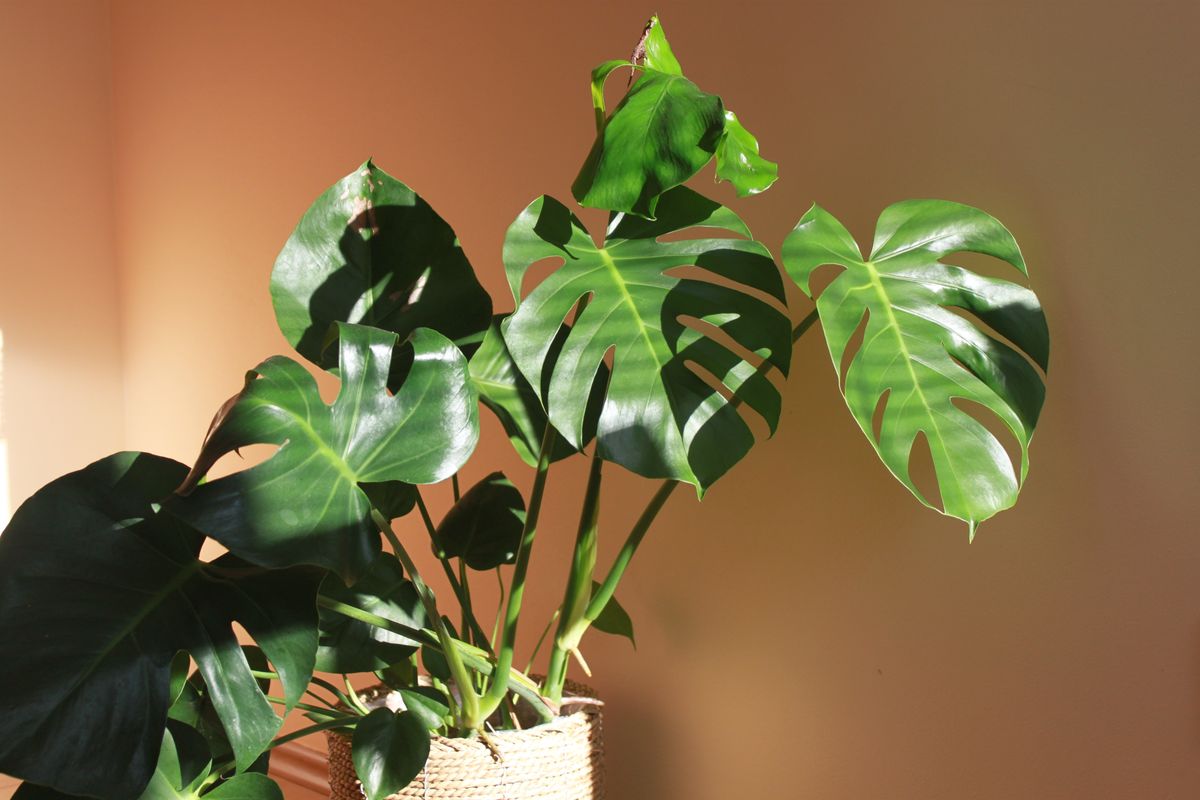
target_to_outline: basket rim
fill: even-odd
[[[549,735],[557,736],[574,732],[591,724],[590,718],[599,714],[604,705],[591,687],[568,680],[568,693],[561,704],[560,714],[550,721],[519,729],[488,730],[487,735],[494,745],[498,744],[511,746],[541,739]],[[456,750],[481,749],[492,753],[492,748],[476,737],[448,737],[435,733],[430,736],[431,748]],[[381,683],[360,691],[360,695],[372,700],[386,694],[395,694],[399,692]],[[340,730],[326,730],[326,737],[344,740],[348,745],[352,743],[352,736]],[[576,709],[564,714],[561,710],[572,707]]]

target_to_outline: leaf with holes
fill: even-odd
[[[0,771],[64,792],[120,799],[138,797],[154,772],[171,698],[173,661],[180,649],[190,653],[211,692],[211,700],[242,770],[251,766],[282,724],[257,683],[232,627],[236,621],[253,637],[280,676],[288,707],[298,702],[311,676],[317,644],[315,596],[319,574],[310,568],[269,572],[228,554],[209,564],[197,559],[202,538],[156,508],[188,471],[182,464],[147,454],[121,452],[48,484],[20,507],[0,541]]]
[[[387,387],[398,336],[367,326],[339,324],[341,389],[332,406],[321,401],[314,378],[299,363],[279,356],[266,360],[248,374],[245,388],[221,411],[174,508],[175,513],[246,559],[268,568],[310,563],[336,571],[349,583],[365,571],[380,550],[379,532],[370,519],[370,501],[359,484],[383,482],[432,483],[450,476],[466,462],[478,439],[478,402],[461,352],[443,335],[422,327],[412,333],[404,350],[413,360],[394,395]],[[273,456],[262,464],[199,486],[194,485],[221,455],[255,442],[280,446]]]
[[[1026,265],[1012,234],[992,216],[968,206],[937,200],[913,200],[892,205],[880,216],[871,255],[865,260],[847,230],[827,212],[814,205],[784,242],[783,259],[790,276],[811,296],[813,271],[826,264],[844,268],[816,299],[832,362],[842,377],[846,401],[854,417],[888,468],[924,504],[937,508],[916,486],[910,473],[910,454],[918,435],[924,434],[932,456],[943,513],[967,521],[972,537],[978,524],[1014,504],[1028,468],[1028,448],[1044,398],[1044,382],[1036,367],[1047,369],[1050,337],[1037,295],[1016,283],[984,276],[941,261],[960,251],[994,256],[1027,275]],[[967,410],[974,403],[991,413],[1015,436],[1020,448],[1020,477],[1000,441]],[[848,346],[866,315],[863,342],[842,372]],[[968,311],[999,335],[994,337],[952,309]],[[882,425],[876,437],[873,420],[882,403]]]
[[[326,190],[303,216],[278,257],[271,276],[271,294],[280,330],[301,355],[324,369],[337,366],[337,322],[370,325],[405,337],[420,326],[435,330],[461,345],[477,344],[491,317],[491,298],[480,285],[452,229],[420,196],[369,161]]]
[[[598,455],[644,476],[691,482],[701,493],[747,453],[755,439],[725,394],[735,393],[774,430],[780,413],[780,392],[758,367],[761,359],[786,374],[791,350],[790,322],[783,310],[784,283],[767,249],[749,237],[749,230],[733,212],[681,186],[662,196],[657,221],[625,216],[599,248],[582,224],[564,205],[546,196],[534,201],[508,229],[503,256],[517,308],[505,323],[504,335],[514,359],[531,385],[545,387],[543,397],[551,422],[576,447],[583,438],[588,400],[608,351],[613,351],[611,371],[597,429]],[[522,297],[527,270],[541,259],[561,259],[562,265]],[[556,332],[584,298],[590,299],[556,354],[551,346]],[[727,235],[716,238],[682,238],[698,228],[711,228]]]

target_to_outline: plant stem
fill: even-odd
[[[593,575],[596,563],[599,505],[603,461],[594,451],[585,491],[576,542],[545,683],[547,695],[552,702],[560,702],[566,675],[567,655],[577,648],[583,631],[577,628],[591,597]]]
[[[315,724],[292,732],[274,739],[267,749],[272,749],[286,743],[320,731],[341,727],[348,727],[357,721],[358,717],[346,716]]]
[[[662,483],[645,508],[630,532],[604,581],[596,590],[584,614],[584,619],[590,624],[598,617],[612,597],[619,582],[641,542],[657,515],[672,493],[681,484],[669,480]]]
[[[527,674],[532,670],[534,662],[538,654],[555,622],[559,619],[561,613],[559,609],[556,609],[547,623],[539,637],[535,646],[530,656],[529,662],[525,670]]]
[[[605,580],[597,589],[589,604],[581,622],[577,622],[578,636],[598,617],[612,597],[629,563],[656,516],[679,483],[668,480],[663,482],[642,513],[623,546]],[[798,341],[820,318],[815,308],[793,328],[792,337],[793,342]],[[764,375],[771,367],[770,361],[763,361],[756,370]],[[729,402],[732,407],[737,407],[744,401],[736,392]],[[561,657],[565,679],[565,652]],[[553,699],[553,685],[548,682],[548,687]],[[555,671],[553,662],[550,672]]]
[[[540,447],[537,469],[524,524],[507,601],[504,624],[501,629],[497,650],[497,673],[484,699],[481,710],[484,720],[496,709],[507,694],[526,577],[532,548],[537,532],[537,528],[556,431],[551,424],[547,422]],[[481,724],[481,719],[473,721]]]
[[[419,630],[326,597],[318,596],[318,605],[358,621],[404,636],[445,655],[445,650],[435,632],[427,629]],[[539,716],[540,721],[551,721],[553,713],[539,692],[537,684],[522,673],[510,667],[509,686],[513,692],[527,701]],[[483,650],[456,639],[451,639],[451,644],[459,653],[466,666],[484,676],[495,675],[496,666]]]
[[[499,629],[501,619],[505,604],[506,591],[501,569],[498,565],[495,569],[498,587],[498,598],[496,612],[491,636],[489,641],[494,645]]]
[[[469,640],[474,639],[476,644],[490,651],[490,646],[483,631],[474,614],[470,598],[469,589],[465,583],[465,573],[462,584],[455,574],[447,559],[442,556],[443,552],[436,529],[419,490],[416,490],[416,502],[439,561],[459,604],[462,614],[461,634]]]
[[[371,512],[373,520],[392,545],[394,551],[416,588],[436,633],[452,676],[458,685],[461,698],[462,721],[471,729],[475,729],[483,722],[480,718],[480,697],[476,692],[468,672],[437,608],[434,595],[421,576],[416,566],[391,527],[390,521],[374,507]]]
[[[336,712],[328,708],[324,708],[301,702],[293,704],[295,708],[312,713],[321,715],[327,717],[342,717],[346,715]],[[267,700],[278,705],[288,705],[286,699],[271,695],[266,695]]]
[[[347,699],[349,708],[361,716],[365,716],[369,714],[370,710],[360,699],[357,691],[352,684],[349,675],[343,674],[343,680],[345,688],[345,696]]]

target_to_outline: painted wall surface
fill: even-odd
[[[109,24],[107,4],[92,2],[26,3],[0,0],[0,255],[0,440],[6,441],[10,466],[9,495],[14,506],[49,480],[121,447],[123,418],[118,302],[119,284],[113,247]]]
[[[593,135],[586,80],[592,65],[628,51],[650,10],[657,10],[690,77],[725,96],[782,170],[776,188],[736,207],[773,249],[814,200],[839,216],[864,243],[881,208],[906,197],[944,197],[987,208],[1018,234],[1054,334],[1050,394],[1034,446],[1031,476],[1019,506],[986,525],[970,546],[964,528],[920,507],[880,464],[844,409],[819,334],[798,344],[781,430],[699,503],[681,491],[664,513],[618,595],[638,625],[638,652],[623,641],[593,638],[584,645],[606,701],[612,798],[1184,798],[1200,793],[1200,540],[1195,535],[1197,337],[1189,300],[1200,284],[1187,248],[1197,205],[1200,57],[1192,44],[1200,19],[1194,2],[983,2],[631,3],[418,4],[409,2],[115,3],[111,5],[112,167],[119,282],[95,265],[87,323],[61,321],[62,282],[22,303],[51,359],[69,352],[83,331],[97,341],[124,331],[124,445],[190,460],[215,408],[239,387],[243,370],[288,347],[275,328],[266,287],[272,259],[311,199],[368,156],[416,189],[454,226],[484,283],[507,309],[499,250],[506,226],[540,192],[564,198]],[[580,464],[553,471],[523,641],[530,645],[561,593],[583,477]],[[20,154],[0,153],[5,169],[35,169],[46,138],[21,117],[72,105],[66,85],[47,91],[5,71],[5,126],[21,133]],[[52,275],[109,235],[93,214],[75,213],[70,236],[48,235],[4,267],[5,285],[29,263]],[[113,448],[92,438],[122,430],[94,417],[93,380],[116,385],[115,356],[56,420],[43,405],[33,419],[98,456]],[[604,564],[654,487],[612,468],[604,491]],[[502,467],[524,486],[530,479],[490,418],[468,480]],[[65,49],[41,69],[87,71],[87,52],[104,59],[105,14],[94,14],[95,42]],[[71,164],[103,186],[107,151],[88,139]],[[6,186],[3,236],[17,212],[48,234],[52,211],[30,212]],[[103,131],[107,88],[99,77],[78,99]],[[26,172],[19,187],[41,187],[40,173]],[[796,296],[796,319],[811,306]]]

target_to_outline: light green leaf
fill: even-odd
[[[888,468],[921,502],[968,523],[972,537],[977,524],[1014,504],[1029,464],[1028,446],[1044,399],[1044,383],[1034,364],[1047,369],[1049,349],[1048,329],[1035,293],[1015,283],[985,276],[942,262],[943,258],[962,251],[994,256],[1026,274],[1025,264],[1013,235],[991,216],[969,206],[938,200],[914,200],[891,205],[880,217],[870,258],[864,259],[846,228],[816,205],[801,220],[784,244],[783,258],[790,276],[811,296],[811,276],[819,266],[830,264],[844,268],[816,300],[834,367],[840,371],[853,336],[866,315],[864,339],[843,373],[844,395],[853,416]],[[917,489],[908,466],[916,436],[924,435],[932,456],[941,498],[940,508]],[[992,413],[1011,432],[1020,448],[1020,478],[1000,441],[969,412],[972,405]],[[951,310],[957,308],[974,315],[1018,350]],[[873,421],[878,405],[883,404],[880,434],[875,435]]]
[[[70,794],[96,795],[123,800],[137,797],[149,781],[158,759],[171,693],[171,664],[180,649],[189,652],[212,692],[212,701],[233,746],[239,768],[247,768],[269,743],[282,723],[258,687],[232,627],[238,621],[257,642],[280,675],[288,702],[294,704],[309,683],[316,647],[315,570],[267,572],[229,554],[208,565],[196,559],[202,538],[156,508],[187,471],[182,464],[145,454],[121,452],[50,483],[21,506],[0,541],[0,771]]]
[[[659,16],[653,16],[648,23],[641,45],[641,58],[635,60],[640,60],[647,69],[656,71],[671,75],[683,75],[682,69],[667,40]]]
[[[321,400],[314,379],[300,364],[280,356],[268,359],[248,374],[246,385],[219,416],[183,491],[174,512],[248,560],[270,567],[312,563],[336,571],[349,583],[366,570],[380,550],[379,533],[370,518],[370,502],[358,484],[391,481],[432,484],[456,472],[472,453],[478,437],[477,398],[469,381],[464,355],[444,336],[428,329],[415,330],[407,343],[413,359],[403,382],[392,395],[387,386],[397,335],[365,326],[340,324],[341,391],[331,407]],[[223,454],[252,443],[279,444],[278,452],[262,464],[194,488],[195,481]]]
[[[419,716],[411,712],[394,713],[384,707],[373,711],[358,723],[352,739],[352,757],[356,772],[368,800],[382,800],[407,786],[424,766],[429,754],[430,741],[429,732]]]
[[[572,187],[573,196],[584,206],[631,213],[650,218],[655,216],[660,194],[685,182],[712,158],[724,129],[723,107],[719,97],[705,93],[684,76],[646,70],[611,115],[599,133],[587,158]]]
[[[369,161],[326,190],[305,213],[278,257],[271,278],[271,292],[280,329],[301,355],[323,368],[335,367],[338,355],[336,322],[363,324],[397,333],[403,339],[420,326],[436,330],[461,346],[478,343],[491,315],[491,298],[479,284],[453,230],[421,197]]]
[[[462,558],[471,569],[483,571],[514,562],[524,526],[526,505],[521,493],[502,472],[493,472],[470,488],[451,508],[438,526],[436,539],[441,548],[439,559]]]
[[[778,165],[760,157],[757,139],[746,130],[732,111],[725,110],[725,129],[716,151],[717,166],[716,171],[717,179],[731,182],[740,198],[765,191],[778,179]]]
[[[729,210],[681,186],[662,196],[657,222],[625,216],[599,248],[581,222],[560,202],[544,196],[531,204],[508,230],[503,256],[517,308],[504,326],[504,336],[514,360],[532,386],[545,386],[543,399],[553,425],[575,447],[584,439],[588,403],[607,352],[613,350],[611,375],[598,423],[598,455],[644,476],[688,481],[703,491],[748,452],[754,441],[750,429],[714,382],[737,394],[774,429],[781,409],[779,391],[757,368],[761,358],[785,373],[790,362],[791,328],[785,312],[783,282],[767,249],[751,239],[743,222]],[[562,260],[562,265],[522,297],[527,268],[546,257]],[[556,353],[554,339],[580,299],[591,298]],[[677,234],[710,227],[727,235],[720,238],[681,238]],[[673,272],[688,265],[700,268],[681,276]]]

